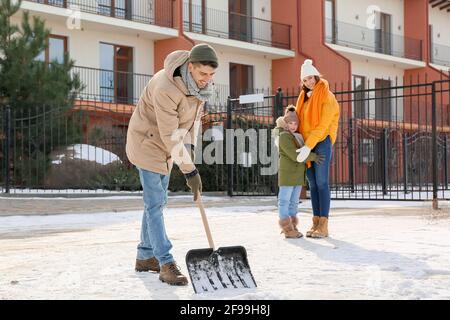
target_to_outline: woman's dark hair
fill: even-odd
[[[209,66],[215,69],[218,68],[218,63],[214,61],[201,61],[199,62],[194,62],[193,64],[197,66],[201,65],[205,66]]]
[[[307,94],[311,90],[308,88],[303,84],[302,85],[302,91],[304,91],[305,95],[304,102],[308,101],[309,98]],[[314,76],[315,80],[316,80],[316,84],[320,81],[321,77],[319,76]]]

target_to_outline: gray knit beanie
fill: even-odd
[[[218,60],[217,55],[215,51],[210,45],[206,44],[202,43],[204,44],[199,44],[194,46],[191,50],[189,56],[189,61],[193,63],[198,62],[214,62],[218,64]]]

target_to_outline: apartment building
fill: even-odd
[[[450,132],[450,117],[449,88],[442,85],[440,95],[432,94],[430,86],[417,85],[449,78],[450,65],[450,0],[208,0],[23,0],[22,10],[43,18],[50,29],[49,48],[37,58],[43,61],[61,61],[64,52],[68,52],[77,66],[75,70],[86,87],[80,96],[75,107],[89,111],[90,125],[120,127],[119,143],[123,140],[130,115],[144,87],[153,74],[162,69],[165,57],[172,51],[182,49],[188,50],[196,43],[207,42],[218,51],[220,66],[215,77],[216,93],[210,102],[208,112],[213,113],[207,126],[224,124],[227,97],[254,92],[272,93],[278,88],[300,88],[300,68],[305,59],[312,59],[341,101],[341,121],[331,175],[336,184],[363,181],[386,185],[389,179],[404,179],[403,185],[407,186],[410,180],[424,181],[429,165],[432,105],[437,106],[440,156],[446,155],[449,147],[444,133]],[[263,121],[268,127],[273,125],[272,110],[269,106],[263,113],[247,114],[252,124]],[[441,165],[447,171],[450,163],[442,156]],[[347,90],[357,90],[352,93],[338,93]],[[20,13],[15,19],[19,23]]]
[[[350,89],[381,88],[403,84],[411,79],[427,81],[448,77],[450,54],[450,6],[449,1],[435,0],[362,0],[357,2],[349,0],[282,0],[231,0],[225,1],[202,0],[24,0],[21,9],[44,18],[52,33],[47,51],[38,58],[48,61],[61,59],[63,52],[68,52],[76,62],[76,68],[86,86],[81,99],[133,105],[152,74],[162,69],[165,56],[175,49],[190,49],[194,43],[205,42],[215,47],[219,55],[220,67],[215,78],[216,93],[212,104],[225,104],[227,97],[255,91],[273,92],[277,88],[299,87],[300,68],[305,58],[312,58],[319,69],[329,81],[333,89],[344,88]],[[356,112],[352,107],[344,112],[377,114],[370,105]],[[392,116],[385,110],[377,116],[388,119]]]
[[[196,42],[207,42],[217,49],[221,65],[215,80],[217,93],[213,102],[223,103],[229,95],[234,96],[244,93],[258,91],[270,92],[272,87],[272,61],[276,59],[291,58],[295,56],[295,51],[291,50],[291,25],[271,21],[271,0],[232,0],[228,1],[180,0],[24,0],[21,12],[27,11],[46,20],[46,26],[51,29],[49,49],[41,54],[38,58],[44,61],[60,61],[66,51],[75,62],[76,66],[74,72],[79,73],[86,88],[81,95],[82,99],[134,105],[149,78],[162,67],[165,56],[170,52],[177,49],[188,49]],[[20,15],[14,18],[19,21]]]
[[[439,70],[449,71],[450,69],[450,1],[430,0],[429,3],[429,27],[430,33],[429,37],[430,41],[430,65]]]
[[[215,78],[216,95],[209,104],[224,105],[228,96],[236,97],[241,94],[257,92],[272,93],[272,61],[295,57],[295,51],[291,49],[291,40],[292,34],[291,25],[273,20],[271,15],[273,2],[268,0],[235,0],[223,1],[201,0],[183,0],[179,11],[183,12],[179,18],[182,26],[179,38],[159,41],[157,45],[156,69],[161,68],[165,56],[175,48],[183,48],[188,49],[195,43],[204,42],[213,46],[217,51],[219,57],[220,65]]]
[[[159,40],[178,36],[178,32],[173,28],[172,7],[170,3],[149,0],[127,1],[65,0],[34,0],[22,2],[21,13],[26,10],[32,15],[45,19],[47,28],[51,30],[48,49],[37,58],[46,62],[61,61],[65,52],[74,60],[76,66],[73,71],[79,74],[85,87],[79,99],[91,101],[132,104],[136,103],[143,88],[154,72],[154,43]],[[14,18],[20,21],[20,14]]]

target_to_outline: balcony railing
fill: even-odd
[[[26,0],[31,2],[40,3],[53,6],[75,10],[79,10],[83,12],[106,16],[133,21],[146,24],[149,24],[172,28],[174,19],[173,10],[173,0],[93,0]]]
[[[450,67],[450,46],[448,46],[437,44],[433,44],[432,46],[431,59],[432,63],[448,67]]]
[[[136,105],[145,87],[152,77],[151,75],[116,71],[75,66],[72,70],[72,74],[78,74],[84,88],[77,97],[78,100],[82,100],[118,104]],[[213,87],[214,93],[208,101],[206,111],[226,111],[227,105],[227,100],[230,95],[235,98],[239,95],[233,96],[229,85],[216,83]],[[261,89],[252,88],[254,89],[242,89],[240,94],[264,93],[266,96],[271,94],[271,88]]]
[[[185,31],[204,34],[216,37],[243,41],[256,44],[285,49],[291,49],[290,41],[291,25],[283,24],[235,13],[208,8],[204,8],[194,5],[190,6],[189,3],[184,3],[183,18]]]
[[[384,54],[421,61],[422,59],[422,41],[420,40],[384,32],[380,29],[372,29],[352,24],[341,22],[334,22],[330,19],[325,19],[326,42],[356,49]]]
[[[97,101],[111,103],[115,103],[135,105],[138,101],[143,90],[152,76],[145,74],[140,74],[128,72],[115,71],[76,66],[72,69],[72,73],[78,74],[84,87],[83,91],[79,95],[78,99],[83,100]]]

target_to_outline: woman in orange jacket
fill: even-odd
[[[337,101],[333,93],[329,90],[329,86],[327,80],[323,79],[318,71],[313,65],[312,60],[306,59],[301,68],[301,77],[302,89],[297,102],[296,111],[300,122],[299,131],[305,139],[305,145],[296,151],[299,152],[297,161],[302,162],[307,158],[311,151],[325,156],[325,160],[321,163],[308,163],[307,178],[309,183],[313,213],[313,227],[306,233],[306,237],[321,238],[328,236],[328,222],[330,203],[329,170],[331,164],[332,148],[336,140],[340,113],[340,109]]]

